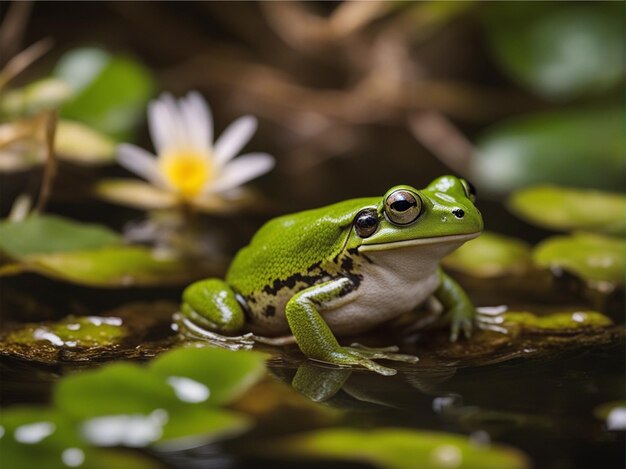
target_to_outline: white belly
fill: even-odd
[[[344,335],[361,333],[402,314],[412,311],[434,293],[438,286],[437,268],[441,258],[458,247],[460,243],[451,242],[437,245],[413,246],[400,249],[364,252],[374,263],[363,262],[361,270],[363,277],[356,291],[350,293],[338,307],[331,306],[321,311],[325,320],[335,334]]]

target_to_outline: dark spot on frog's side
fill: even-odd
[[[276,313],[276,307],[271,305],[266,307],[263,313],[266,317],[273,317]]]

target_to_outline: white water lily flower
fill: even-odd
[[[201,202],[227,192],[269,171],[274,165],[274,158],[266,153],[249,153],[235,158],[253,135],[257,127],[256,117],[244,116],[234,121],[214,143],[213,138],[213,121],[207,102],[198,92],[190,92],[186,97],[176,100],[169,94],[164,94],[149,104],[148,121],[150,133],[157,155],[152,154],[132,144],[122,144],[117,147],[118,160],[121,165],[164,191],[174,195],[186,202]]]

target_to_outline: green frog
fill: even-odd
[[[475,194],[468,181],[452,176],[441,176],[421,190],[407,185],[394,186],[382,197],[352,199],[324,207],[278,217],[268,222],[258,231],[249,244],[238,252],[229,268],[225,279],[206,279],[192,284],[183,292],[182,317],[189,323],[224,335],[232,335],[247,329],[254,334],[272,337],[291,334],[304,354],[311,359],[341,366],[363,367],[389,376],[396,371],[377,363],[378,359],[416,362],[417,356],[398,354],[395,347],[375,349],[356,345],[350,347],[340,345],[335,336],[360,334],[406,313],[434,297],[443,308],[451,324],[451,340],[456,340],[460,333],[470,337],[476,310],[463,289],[439,267],[440,259],[467,241],[479,236],[483,228],[482,216],[474,204]]]

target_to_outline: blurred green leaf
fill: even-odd
[[[60,120],[57,125],[55,137],[55,151],[57,152],[59,159],[79,164],[100,164],[115,162],[115,142],[109,137],[81,123],[67,120]]]
[[[593,283],[624,284],[626,272],[626,241],[596,234],[576,233],[570,236],[557,236],[549,238],[538,245],[535,249],[533,256],[536,263],[545,267],[564,269],[579,276],[584,279]]]
[[[191,390],[204,386],[208,393],[205,401],[215,405],[222,405],[227,404],[237,399],[262,377],[265,371],[264,357],[256,352],[241,351],[234,353],[228,350],[216,348],[193,348],[189,347],[177,350],[159,357],[150,363],[150,369],[167,379],[185,378],[181,381],[181,388],[184,392],[186,383]]]
[[[55,253],[91,249],[120,244],[122,241],[120,236],[111,230],[101,225],[81,223],[53,215],[33,215],[20,222],[0,221],[0,250],[12,258],[20,259],[33,254]]]
[[[119,287],[165,285],[181,285],[203,276],[202,266],[183,261],[177,258],[157,258],[149,248],[136,246],[113,246],[95,250],[35,254],[22,258],[19,263],[5,266],[0,273],[6,275],[12,275],[27,271],[35,272],[46,276],[81,285],[87,285],[95,287]]]
[[[61,468],[66,469],[69,465],[64,464],[64,459],[75,457],[84,459],[85,449],[85,444],[77,435],[72,421],[55,409],[43,407],[14,406],[3,410],[0,416],[0,426],[3,430],[0,440],[0,450],[2,466],[8,468],[25,468],[34,467]]]
[[[54,404],[65,413],[77,419],[86,419],[100,416],[128,414],[137,414],[148,415],[158,409],[174,408],[181,404],[171,387],[161,377],[138,365],[127,363],[113,363],[99,369],[77,372],[62,379],[55,388],[54,395]]]
[[[29,84],[21,88],[10,90],[0,94],[0,115],[10,118],[16,118],[26,116],[31,116],[43,110],[48,110],[56,108],[72,96],[72,89],[65,81],[55,78],[46,78]]]
[[[489,278],[507,275],[515,275],[523,273],[528,270],[532,263],[530,246],[524,241],[490,232],[484,232],[481,236],[468,242],[448,256],[444,258],[443,263],[445,267],[470,275],[483,278]]]
[[[59,321],[51,323],[26,324],[3,337],[3,342],[33,345],[41,341],[47,342],[56,346],[83,347],[105,346],[116,343],[127,334],[120,318],[115,317],[103,317],[93,316],[77,317],[70,315]]]
[[[518,191],[511,196],[508,202],[508,206],[515,214],[531,223],[550,229],[567,231],[576,230],[582,230],[617,235],[626,235],[626,196],[621,194],[587,190],[580,190],[554,186],[536,186]]]
[[[520,83],[548,98],[570,98],[585,94],[598,94],[618,85],[624,77],[624,50],[623,5],[619,3],[604,2],[579,4],[552,2],[496,2],[483,9],[489,42],[494,55],[503,68]]]
[[[550,183],[606,190],[621,190],[626,188],[626,183],[623,175],[626,171],[623,132],[625,115],[622,110],[613,108],[536,114],[514,119],[491,128],[478,142],[476,155],[472,162],[472,173],[478,184],[491,191],[505,193],[533,184]]]
[[[144,115],[147,102],[153,94],[155,87],[153,78],[147,69],[129,58],[112,55],[100,49],[94,48],[81,48],[69,52],[61,58],[54,72],[54,76],[70,84],[76,94],[61,107],[61,117],[82,122],[119,140],[128,140],[132,131]]]
[[[339,428],[319,431],[283,439],[278,441],[272,451],[277,451],[279,455],[289,455],[299,457],[347,460],[372,464],[376,466],[390,469],[479,468],[485,469],[494,468],[527,468],[531,466],[525,455],[516,449],[495,444],[489,445],[478,445],[470,443],[467,437],[451,434],[390,428],[384,428],[370,431]]]

